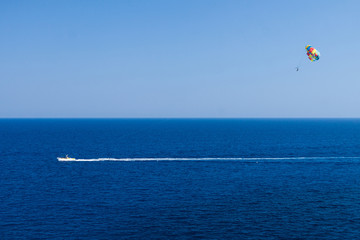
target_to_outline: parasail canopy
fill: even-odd
[[[307,51],[307,53],[309,60],[313,62],[319,60],[320,54],[320,52],[316,50],[316,49],[309,45],[308,44],[305,48]]]

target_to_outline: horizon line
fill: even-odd
[[[288,119],[360,119],[360,117],[0,117],[0,120],[5,119],[60,119],[93,119],[110,119],[108,120],[115,119],[125,119],[140,119],[145,119],[143,120],[150,119],[161,119],[168,120],[175,119],[173,120],[180,119],[185,119],[183,120],[190,119],[188,120],[195,119],[227,119],[231,120],[232,119],[255,119]]]

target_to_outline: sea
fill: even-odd
[[[323,239],[360,239],[360,119],[0,119],[0,239]],[[79,160],[63,162],[56,159],[67,155]]]

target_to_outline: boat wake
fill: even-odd
[[[342,160],[346,159],[351,160],[360,160],[360,157],[349,157],[342,156],[338,157],[252,157],[248,158],[248,157],[243,158],[237,157],[210,157],[186,158],[182,157],[174,158],[107,158],[85,159],[58,159],[58,161],[71,161],[89,162],[112,161],[121,161],[119,162],[128,161],[280,161],[284,160],[299,161],[327,161]]]

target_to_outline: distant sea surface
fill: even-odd
[[[0,119],[0,239],[360,239],[360,119]],[[63,157],[67,154],[83,161],[59,162],[56,157]]]

